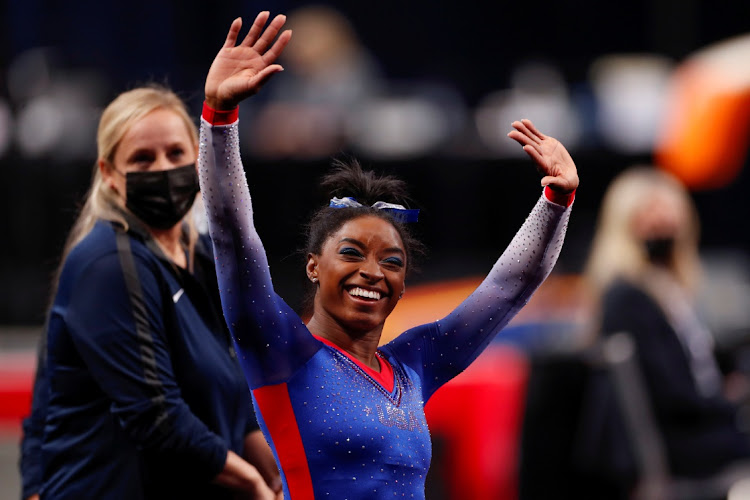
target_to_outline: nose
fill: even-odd
[[[173,162],[164,154],[159,154],[154,162],[153,169],[161,171],[162,170],[168,170],[176,167],[177,165]]]
[[[375,259],[367,259],[363,261],[359,271],[361,276],[369,281],[374,282],[380,281],[385,277],[378,263]]]

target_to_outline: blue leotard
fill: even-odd
[[[430,464],[431,443],[424,413],[424,403],[441,386],[466,368],[527,301],[553,268],[562,246],[570,209],[542,197],[483,283],[460,305],[444,319],[410,329],[379,349],[378,353],[393,369],[393,387],[391,391],[347,355],[313,337],[297,314],[274,291],[264,248],[254,227],[251,200],[239,151],[238,122],[231,116],[225,124],[206,111],[202,120],[199,162],[201,186],[208,213],[210,233],[214,244],[223,310],[237,346],[262,430],[272,447],[282,474],[286,500],[324,499],[353,500],[392,498],[424,498],[425,477]]]

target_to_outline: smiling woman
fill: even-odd
[[[405,272],[403,242],[392,224],[376,216],[362,216],[347,222],[335,233],[329,237],[320,254],[308,255],[307,273],[319,285],[319,291],[315,295],[315,303],[312,316],[307,324],[308,328],[312,333],[327,337],[346,339],[353,334],[360,338],[369,335],[374,335],[379,340],[378,326],[382,324],[395,306],[404,290]]]
[[[308,228],[307,258],[306,273],[313,286],[308,293],[304,316],[310,317],[307,326],[311,333],[349,347],[366,366],[377,367],[372,346],[377,346],[382,332],[382,325],[403,295],[405,288],[405,278],[415,256],[423,251],[421,243],[413,237],[405,224],[394,224],[394,215],[406,211],[395,203],[389,203],[389,210],[373,208],[383,198],[404,203],[408,198],[404,181],[388,176],[377,177],[373,172],[365,172],[355,159],[348,163],[336,161],[332,172],[324,178],[322,184],[330,189],[332,197],[330,205],[319,210],[312,218]],[[348,195],[345,203],[335,195]],[[364,352],[356,346],[368,345]],[[356,339],[355,345],[350,345],[352,337]]]
[[[32,415],[24,421],[21,468],[24,498],[66,499],[71,498],[145,499],[162,497],[228,499],[241,491],[249,498],[270,500],[276,497],[270,486],[281,489],[270,450],[259,432],[239,363],[221,314],[210,242],[196,231],[189,213],[199,189],[195,164],[198,150],[198,132],[181,99],[166,87],[135,88],[119,95],[102,113],[98,136],[98,156],[89,193],[66,244],[42,341],[34,389]]]
[[[383,347],[378,347],[385,322],[404,292],[406,273],[420,247],[406,226],[418,214],[407,207],[404,182],[363,170],[358,164],[337,164],[323,184],[331,190],[331,203],[314,214],[308,229],[306,273],[312,286],[309,319],[306,323],[274,292],[264,248],[254,226],[251,199],[239,151],[237,105],[282,68],[275,62],[292,36],[289,30],[279,34],[286,18],[278,16],[265,28],[270,13],[260,13],[244,39],[237,43],[242,20],[235,20],[207,75],[199,157],[200,182],[205,197],[224,313],[238,348],[245,375],[251,389],[261,425],[281,470],[285,498],[295,500],[318,498],[377,499],[394,496],[424,499],[425,478],[431,460],[431,444],[423,406],[436,390],[467,367],[529,299],[550,272],[560,252],[578,179],[575,164],[559,141],[540,133],[529,120],[514,122],[509,136],[521,144],[543,176],[544,193],[515,238],[474,293],[443,319],[407,330]]]

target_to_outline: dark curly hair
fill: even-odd
[[[359,161],[353,158],[332,160],[331,171],[323,177],[320,184],[330,197],[351,197],[364,206],[356,207],[336,208],[325,206],[314,213],[306,226],[306,243],[304,249],[305,259],[308,254],[320,254],[327,239],[349,221],[364,216],[376,216],[391,223],[401,237],[406,255],[407,273],[416,271],[416,261],[425,255],[425,248],[421,241],[416,237],[407,225],[397,220],[387,211],[375,209],[370,206],[378,201],[398,204],[409,207],[411,200],[408,194],[406,182],[394,176],[377,174],[373,171],[363,169]],[[316,288],[307,279],[308,288],[304,295],[302,307],[303,315],[312,314],[312,306]]]

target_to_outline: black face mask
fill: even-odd
[[[141,220],[149,226],[158,229],[169,229],[179,222],[190,209],[200,188],[198,178],[194,164],[167,170],[140,172],[127,172],[126,177],[126,207]]]
[[[652,263],[663,264],[668,264],[672,260],[674,245],[675,242],[673,237],[662,237],[650,239],[644,241],[645,248],[649,259]]]

